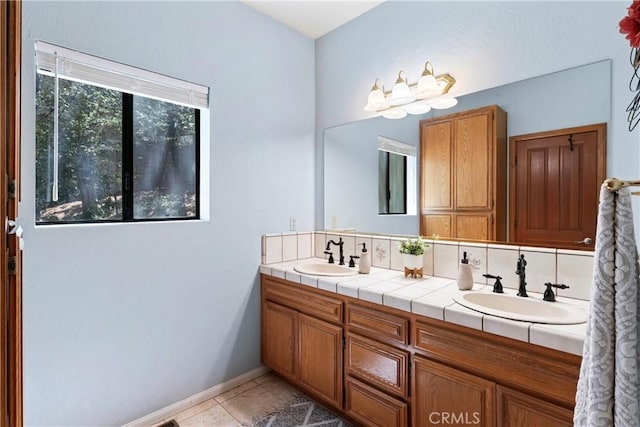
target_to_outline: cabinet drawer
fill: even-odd
[[[346,382],[346,405],[345,410],[349,416],[360,423],[365,426],[396,427],[407,427],[407,404],[399,400],[393,398],[348,376]]]
[[[405,318],[352,304],[348,304],[346,312],[346,323],[350,330],[377,340],[393,344],[408,344],[409,328],[409,321]]]
[[[451,365],[458,369],[481,376],[501,384],[532,394],[537,394],[564,406],[572,408],[574,404],[581,357],[504,338],[433,320],[422,320],[414,323],[414,346],[417,352],[425,355],[434,360]]]
[[[350,333],[346,336],[346,346],[345,369],[348,374],[370,382],[384,390],[402,397],[406,397],[408,388],[407,381],[407,370],[409,353]]]
[[[279,282],[274,279],[262,276],[263,296],[266,300],[272,301],[312,316],[321,319],[336,323],[342,322],[343,306],[342,301],[302,289],[298,289],[295,285],[289,285]]]

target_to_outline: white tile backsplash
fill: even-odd
[[[524,255],[527,263],[526,268],[526,275],[527,291],[543,293],[545,289],[544,284],[548,282],[552,283],[556,283],[556,250],[545,248],[527,248],[521,247],[520,255]],[[516,265],[514,265],[514,273],[516,269]]]
[[[328,256],[324,254],[324,253],[326,246],[326,234],[323,232],[315,232],[315,238],[314,242],[315,254],[314,252],[315,257],[322,258],[328,258]]]
[[[581,299],[589,299],[591,294],[591,287],[593,278],[594,260],[593,255],[577,255],[571,254],[557,253],[557,282],[568,285],[570,289],[557,289],[557,295]]]
[[[372,266],[377,267],[385,268],[390,269],[390,238],[372,238],[372,247],[373,245],[371,256]]]
[[[445,244],[440,242],[435,242],[433,245],[433,276],[455,279],[457,278],[458,266],[459,261],[458,256],[458,245]]]
[[[403,255],[400,251],[400,247],[404,239],[398,239],[392,238],[390,241],[390,268],[394,270],[403,271],[404,269],[404,264]]]
[[[265,238],[265,264],[279,263],[283,261],[282,256],[282,235],[266,235]]]
[[[458,270],[458,265],[463,253],[468,252],[471,265],[477,267],[474,271],[474,283],[493,285],[493,280],[483,278],[482,274],[487,273],[501,276],[504,288],[518,289],[518,277],[515,272],[519,255],[524,253],[527,263],[526,272],[527,290],[543,293],[545,282],[566,283],[571,288],[557,292],[558,296],[587,300],[590,298],[593,267],[593,252],[533,247],[519,247],[514,245],[428,240],[430,247],[424,253],[424,277],[432,276],[456,280]],[[262,235],[261,248],[261,260],[264,265],[315,257],[328,259],[324,253],[327,241],[332,239],[338,242],[341,236],[345,242],[343,248],[346,264],[349,260],[349,255],[361,255],[361,243],[365,243],[370,254],[373,267],[398,271],[403,271],[403,260],[398,247],[403,239],[397,237],[377,235],[352,234],[318,231],[311,232],[268,234]],[[336,292],[336,281],[329,279],[323,285]],[[339,249],[332,246],[335,260],[339,262]],[[371,298],[377,300],[380,296],[371,294]],[[318,287],[323,287],[318,280]]]
[[[312,248],[313,248],[312,244],[313,238],[312,239],[313,233],[301,233],[297,235],[297,251],[298,249],[297,259],[301,259],[308,258],[312,257],[312,252],[313,254]]]
[[[518,281],[518,277],[515,273],[519,256],[518,246],[513,246],[509,247],[505,245],[498,245],[488,244],[487,265],[487,273],[496,276],[502,277],[501,281],[504,288],[517,289],[519,284]],[[492,285],[495,281],[494,279],[490,279],[487,283]]]
[[[487,244],[463,244],[461,243],[458,250],[458,260],[462,260],[465,251],[467,253],[467,257],[472,268],[473,282],[478,283],[487,284],[487,279],[482,275],[487,273]]]
[[[282,242],[283,247],[282,251],[283,261],[290,261],[298,259],[298,250],[297,246],[298,240],[296,234],[287,234],[282,236]]]

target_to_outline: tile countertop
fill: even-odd
[[[294,266],[298,264],[315,263],[326,263],[325,259],[317,258],[300,260],[266,265],[260,264],[260,273],[308,286],[375,303],[506,337],[582,356],[583,345],[587,324],[561,325],[545,324],[516,321],[484,314],[465,307],[453,301],[452,296],[459,292],[454,279],[426,276],[421,279],[404,278],[404,272],[372,267],[370,274],[362,274],[338,277],[305,275],[295,271]],[[557,302],[569,304],[583,310],[588,311],[589,302],[570,298],[557,297]],[[474,284],[472,292],[491,292],[491,285]],[[542,294],[529,292],[530,297],[542,300]],[[505,294],[515,295],[516,291],[512,289],[505,289]]]

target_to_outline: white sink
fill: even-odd
[[[336,264],[322,263],[309,263],[293,267],[294,270],[304,274],[322,276],[343,276],[358,275],[358,269]]]
[[[548,302],[530,297],[520,297],[513,295],[490,293],[470,292],[462,293],[462,292],[452,297],[456,302],[466,307],[486,314],[514,320],[550,324],[577,324],[587,322],[587,312],[581,309],[562,302]]]

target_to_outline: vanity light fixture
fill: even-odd
[[[376,79],[374,85],[370,91],[367,104],[364,108],[365,111],[376,112],[386,118],[393,119],[403,118],[408,114],[425,114],[432,108],[439,109],[451,108],[457,104],[457,99],[447,94],[456,81],[450,74],[435,75],[432,64],[427,61],[422,74],[417,83],[409,85],[405,71],[400,71],[392,91],[385,92],[380,78]]]

